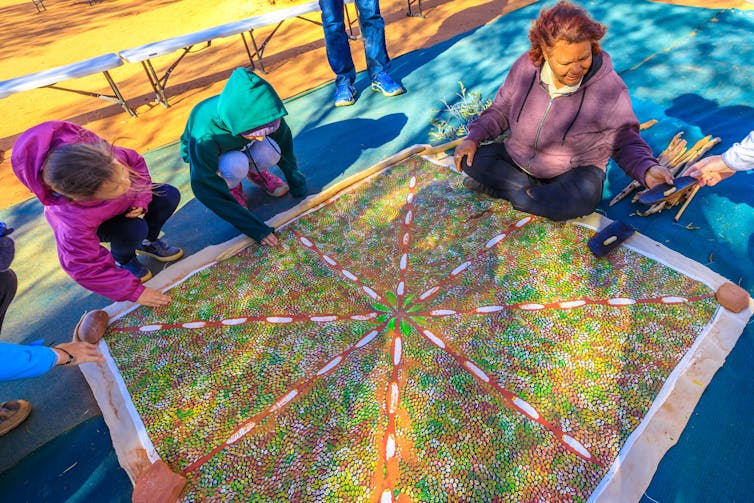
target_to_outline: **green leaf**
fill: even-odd
[[[404,319],[400,319],[400,332],[405,336],[410,336],[411,332],[411,327],[409,323]]]
[[[395,305],[393,306],[397,305],[397,298],[395,294],[391,291],[386,291],[385,294],[390,304]]]
[[[395,324],[396,320],[395,318],[391,318],[386,327],[387,331],[391,331],[395,329]]]
[[[389,312],[393,310],[389,307],[379,303],[375,303],[371,304],[371,306],[374,310],[385,312]]]

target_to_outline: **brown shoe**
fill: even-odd
[[[13,400],[0,403],[0,436],[4,435],[22,423],[28,416],[31,410],[31,406],[29,402],[25,400]]]
[[[87,342],[91,344],[97,344],[102,338],[107,328],[109,321],[109,316],[104,310],[94,310],[83,314],[75,329],[74,335],[77,340]]]

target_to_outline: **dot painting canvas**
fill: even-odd
[[[184,501],[444,502],[449,501],[585,501],[601,492],[637,434],[666,395],[681,365],[712,327],[720,310],[712,286],[626,245],[599,259],[585,245],[595,231],[585,226],[554,222],[516,211],[507,202],[467,191],[458,172],[416,155],[388,167],[326,199],[277,229],[279,247],[251,245],[229,258],[196,271],[171,289],[172,303],[165,308],[132,310],[112,323],[105,337],[113,367],[127,392],[130,408],[151,448],[174,471],[187,478]]]

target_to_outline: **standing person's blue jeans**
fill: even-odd
[[[336,75],[336,85],[352,85],[355,80],[355,69],[344,19],[344,0],[319,0],[319,4],[322,11],[322,20],[328,61],[333,71]],[[381,15],[378,0],[356,0],[355,4],[358,11],[361,31],[364,42],[367,67],[369,75],[372,80],[381,72],[388,72],[390,60],[387,52],[385,38],[384,21]]]

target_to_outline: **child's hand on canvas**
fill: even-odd
[[[278,244],[279,242],[275,235],[272,233],[263,238],[259,243],[265,246],[274,246]]]
[[[139,304],[150,307],[159,307],[164,306],[170,303],[171,297],[160,292],[156,290],[146,287],[136,301]]]

